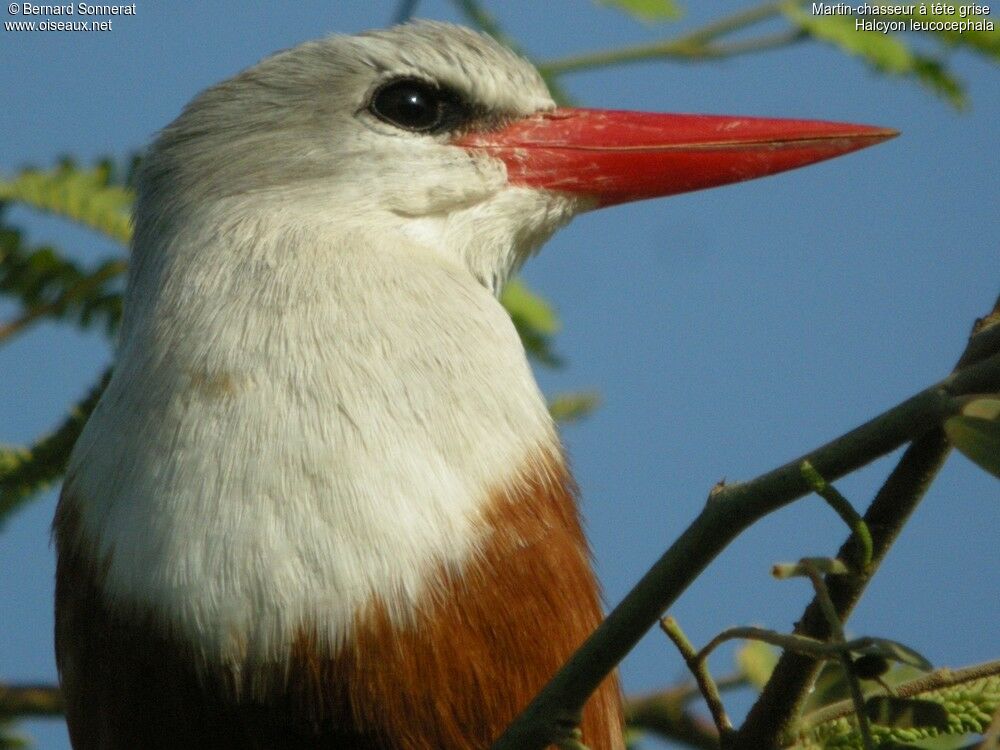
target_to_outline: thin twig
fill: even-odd
[[[871,637],[860,637],[841,644],[837,644],[799,635],[782,633],[755,626],[738,626],[726,629],[711,639],[697,654],[698,660],[704,660],[718,647],[726,642],[739,639],[759,641],[773,645],[787,651],[803,654],[819,660],[834,660],[842,652],[880,655],[888,659],[898,659],[897,643],[884,639]]]
[[[830,644],[836,648],[850,692],[863,744],[865,750],[873,750],[874,744],[868,717],[865,709],[864,698],[859,679],[854,671],[851,655],[845,644],[845,637],[841,620],[833,603],[830,598],[823,576],[814,566],[807,565],[807,571],[814,588],[816,597],[831,632]]]
[[[529,57],[515,41],[505,33],[499,24],[487,10],[476,0],[453,0],[456,7],[465,17],[472,24],[522,56]],[[568,105],[572,103],[572,98],[559,82],[555,73],[546,70],[541,66],[536,65],[554,100],[561,105]]]
[[[766,51],[790,45],[808,39],[809,35],[799,29],[790,29],[785,31],[727,43],[703,44],[685,42],[681,40],[583,55],[577,57],[540,63],[539,70],[545,75],[559,75],[615,65],[660,60],[685,63],[721,60],[742,55]]]
[[[488,11],[476,0],[454,0],[457,9],[465,15],[467,20],[486,33],[507,44],[510,39]]]
[[[37,320],[51,312],[51,310],[42,310],[36,307],[26,312],[20,316],[4,323],[0,323],[0,343],[17,334]]]
[[[720,43],[712,45],[706,48],[708,53],[703,59],[720,60],[746,54],[762,52],[791,45],[808,40],[810,36],[801,29],[794,28],[783,31],[728,43]]]
[[[546,73],[559,74],[574,71],[653,59],[671,59],[688,60],[724,57],[772,48],[796,41],[804,36],[799,29],[728,44],[711,45],[713,41],[732,33],[781,15],[786,2],[768,2],[759,6],[723,17],[678,37],[662,41],[572,56],[544,62],[540,66]]]
[[[750,687],[751,683],[746,675],[742,672],[734,672],[715,679],[716,686],[720,692]],[[697,685],[693,683],[686,683],[673,688],[676,692],[678,700],[685,703],[701,695],[700,691]]]
[[[938,425],[954,412],[953,396],[1000,389],[1000,340],[996,348],[983,351],[991,355],[954,374],[832,442],[750,482],[728,485],[717,492],[698,516],[493,745],[493,750],[541,750],[556,736],[552,718],[579,709],[604,678],[717,555],[750,524],[812,491],[800,474],[801,461],[808,460],[831,482],[916,438],[925,453],[929,449],[936,458],[929,467],[923,455],[914,457],[892,482],[893,488],[870,509],[864,520],[873,530],[876,563],[902,524],[896,507],[885,507],[893,498],[904,504],[906,498],[922,494],[948,449]],[[845,609],[842,590],[830,591],[839,613]],[[748,749],[775,746],[774,736],[769,733],[770,740],[742,746]],[[888,528],[875,535],[876,523],[886,522]],[[792,706],[796,706],[800,686],[796,683]],[[797,656],[811,668],[812,660]],[[862,583],[845,590],[863,589]],[[820,631],[825,623],[820,615]]]
[[[714,723],[722,740],[733,731],[733,726],[727,714],[718,689],[708,669],[706,660],[700,657],[674,617],[665,617],[660,620],[661,628],[676,646],[695,679],[708,707]]]
[[[812,570],[820,570],[823,574],[842,575],[852,574],[852,569],[840,558],[813,557],[811,558],[803,558],[795,563],[777,563],[772,566],[771,575],[779,580],[783,580],[795,577],[808,577]]]
[[[630,729],[651,733],[662,739],[671,741],[700,750],[719,750],[719,737],[716,726],[687,708],[689,701],[701,696],[701,692],[694,681],[686,681],[653,693],[637,696],[627,696],[624,708],[626,724]],[[735,672],[716,679],[716,687],[721,691],[750,687],[750,682],[743,672]]]
[[[82,278],[62,293],[53,301],[37,305],[28,309],[19,317],[4,323],[0,323],[0,343],[22,331],[32,324],[58,311],[74,301],[81,299],[107,281],[124,273],[127,267],[126,260],[109,262],[91,275]]]
[[[730,628],[716,636],[697,652],[673,618],[667,617],[660,621],[661,627],[675,644],[697,681],[696,686],[679,686],[647,698],[630,702],[629,723],[640,728],[649,728],[650,724],[666,738],[679,740],[698,747],[717,748],[720,744],[724,747],[733,730],[721,700],[720,690],[724,687],[747,684],[746,677],[741,674],[714,681],[707,669],[707,657],[720,645],[734,639],[756,640],[824,660],[841,659],[849,670],[852,654],[876,655],[886,659],[899,659],[901,645],[883,639],[864,637],[849,641],[825,642],[801,636],[780,633],[752,626]],[[710,709],[716,729],[715,733],[706,735],[703,726],[697,728],[692,717],[682,709],[690,696],[700,692]],[[855,677],[856,691],[852,691],[853,700],[850,705],[867,730],[867,722],[860,687]],[[642,720],[633,719],[636,711],[641,711]],[[817,576],[814,581],[822,588],[822,578]],[[804,560],[801,567],[808,568],[810,563]],[[855,675],[851,670],[848,679]]]
[[[879,492],[864,518],[873,533],[873,557],[870,569],[873,573],[882,561],[905,522],[916,507],[948,454],[949,446],[942,430],[936,429],[914,441]],[[810,656],[787,651],[781,655],[771,677],[735,738],[733,750],[757,750],[762,747],[774,747],[781,736],[799,713],[820,665]],[[831,595],[838,615],[845,621],[870,580],[870,576],[840,577],[831,582]],[[795,633],[825,640],[831,634],[817,600],[813,599],[796,626]],[[840,548],[839,557],[851,557],[854,553],[854,534]]]
[[[719,739],[714,725],[707,720],[683,709],[683,701],[673,696],[670,690],[648,696],[626,700],[625,715],[626,723],[629,728],[651,733],[662,739],[674,741],[683,745],[701,750],[719,750]],[[696,687],[693,693],[698,694]]]
[[[706,43],[777,16],[781,15],[788,4],[787,0],[780,0],[776,2],[769,2],[722,17],[710,22],[699,28],[684,35],[684,39],[694,42]]]
[[[401,24],[410,20],[413,16],[416,10],[419,0],[401,0],[401,1],[393,17],[392,24]]]
[[[0,718],[13,717],[57,717],[63,715],[65,707],[62,694],[58,686],[52,685],[6,685],[0,684]]]

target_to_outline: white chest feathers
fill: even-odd
[[[235,662],[281,659],[303,622],[316,626],[321,645],[335,647],[349,638],[355,616],[379,599],[392,619],[405,623],[434,569],[461,566],[483,541],[479,528],[484,505],[534,449],[554,443],[554,430],[509,318],[488,291],[460,269],[418,247],[371,248],[360,242],[305,248],[291,240],[298,255],[294,262],[280,263],[282,249],[246,250],[237,262],[202,271],[197,256],[176,250],[141,260],[150,265],[129,291],[129,315],[112,381],[73,452],[65,496],[78,505],[82,543],[108,566],[103,588],[111,606],[152,613],[212,661]],[[336,254],[335,262],[316,263],[308,254]]]

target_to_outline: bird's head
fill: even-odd
[[[382,240],[415,242],[459,261],[481,282],[497,291],[509,274],[554,231],[582,210],[745,180],[797,167],[868,146],[894,134],[886,129],[832,123],[735,117],[672,115],[557,108],[538,72],[527,62],[489,37],[461,27],[436,22],[418,22],[355,36],[335,36],[282,52],[200,94],[159,137],[147,158],[141,182],[136,234],[162,231],[164,221],[180,219],[193,208],[227,201],[230,215],[238,205],[285,213],[301,226],[334,225],[338,232],[359,235],[378,232]]]

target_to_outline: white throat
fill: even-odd
[[[305,228],[292,211],[264,210],[233,198],[195,214],[162,238],[140,237],[128,295],[125,326],[114,377],[73,452],[66,493],[78,505],[84,544],[109,564],[104,584],[110,605],[124,611],[152,612],[209,660],[236,665],[281,659],[304,624],[315,628],[323,646],[335,647],[350,638],[354,619],[378,599],[394,621],[405,623],[432,573],[441,566],[459,568],[483,541],[479,521],[491,493],[501,492],[532,451],[554,445],[555,432],[509,317],[486,288],[458,261],[410,241],[324,226]]]

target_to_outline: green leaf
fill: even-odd
[[[937,60],[914,52],[897,34],[857,29],[855,25],[857,18],[851,15],[813,15],[800,6],[784,6],[783,12],[790,20],[814,38],[832,44],[851,55],[859,57],[874,69],[882,73],[912,78],[957,108],[965,107],[966,101],[962,84],[948,72],[944,64]]]
[[[58,428],[28,448],[0,448],[0,530],[8,518],[35,494],[51,485],[64,474],[70,452],[86,421],[97,402],[109,378],[107,371],[84,399],[71,409],[70,413]]]
[[[593,392],[579,392],[559,395],[550,402],[549,409],[551,416],[557,421],[565,423],[579,420],[589,415],[599,406],[600,398],[598,394]]]
[[[911,666],[921,670],[930,670],[933,666],[925,657],[913,649],[898,642],[886,639],[876,638],[871,638],[868,645],[863,648],[855,650],[853,652],[862,655],[879,655],[899,663]]]
[[[673,0],[597,0],[600,4],[617,8],[647,23],[671,20],[676,20],[682,16],[683,12],[679,5]]]
[[[857,677],[861,679],[872,680],[878,679],[888,672],[891,667],[890,662],[884,656],[875,654],[867,654],[854,659],[852,663],[852,670]]]
[[[876,695],[865,700],[865,712],[870,720],[879,725],[901,729],[924,728],[929,727],[942,731],[948,728],[948,713],[941,704],[933,701],[908,698],[900,698],[884,695]]]
[[[30,742],[22,735],[15,731],[11,731],[13,724],[5,719],[0,721],[0,750],[24,750],[32,746]]]
[[[929,739],[948,737],[956,739],[955,747],[962,746],[961,739],[967,735],[985,732],[1000,704],[1000,675],[971,678],[946,687],[910,693],[905,703],[890,703],[901,699],[876,697],[868,710],[874,711],[876,724],[871,727],[876,746],[881,749],[900,747],[926,747]],[[838,718],[818,721],[808,713],[802,720],[802,728],[789,747],[804,750],[862,750],[863,745],[854,715],[845,716],[837,710]],[[907,682],[894,683],[897,691],[905,693]],[[825,712],[822,708],[815,717]],[[926,675],[915,679],[925,680]]]
[[[551,337],[560,329],[560,321],[547,301],[531,291],[519,280],[515,279],[507,284],[499,300],[509,312],[528,354],[542,364],[551,367],[561,366],[561,361],[552,349]]]
[[[550,335],[558,332],[561,326],[557,316],[548,302],[538,295],[529,290],[522,281],[515,279],[507,284],[501,296],[501,303],[505,306],[512,317],[517,316],[526,324],[542,333]]]
[[[111,171],[105,163],[90,169],[81,169],[70,162],[66,162],[50,171],[24,170],[14,179],[0,179],[0,200],[17,201],[33,208],[75,221],[103,233],[127,245],[131,237],[130,210],[135,196],[130,189],[110,183]]]
[[[917,13],[898,17],[914,22],[913,30],[931,36],[947,46],[963,46],[995,60],[1000,60],[1000,31],[992,18],[971,15],[963,18],[958,14],[925,14]],[[942,24],[944,28],[934,28]]]
[[[964,109],[968,104],[963,84],[957,79],[948,73],[943,63],[933,58],[922,55],[914,55],[913,76],[926,88],[948,102],[955,108],[959,110]]]
[[[824,665],[806,704],[805,712],[808,713],[841,700],[849,699],[850,693],[842,665],[837,661],[830,661]],[[926,669],[916,667],[896,661],[892,661],[888,672],[881,677],[881,682],[886,685],[893,686],[926,676]]]
[[[960,414],[948,419],[944,426],[948,438],[957,449],[983,469],[1000,478],[1000,397],[983,397],[971,401],[964,406]]]
[[[85,270],[50,247],[27,248],[23,245],[20,231],[0,223],[0,296],[11,298],[22,309],[14,319],[0,325],[0,340],[15,334],[41,319],[74,319],[83,329],[101,321],[109,334],[115,330],[120,319],[122,304],[122,282],[127,262],[122,258],[107,258],[92,270]]]
[[[750,640],[736,652],[736,659],[737,667],[742,675],[757,689],[761,690],[770,678],[772,672],[777,663],[779,656],[777,650],[764,642]]]
[[[820,672],[809,695],[805,708],[807,713],[844,699],[850,695],[849,689],[842,665],[839,661],[826,662],[822,667]]]
[[[853,16],[840,14],[820,16],[810,14],[801,7],[786,7],[783,12],[801,28],[815,38],[831,43],[852,55],[861,57],[879,70],[894,73],[906,73],[912,69],[913,55],[907,46],[895,36],[874,31],[858,30],[855,25],[857,19]]]

